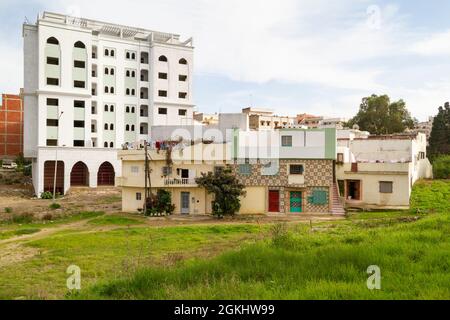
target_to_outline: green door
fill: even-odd
[[[296,192],[292,191],[290,193],[290,212],[297,213],[302,212],[302,192],[294,191]]]

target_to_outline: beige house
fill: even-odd
[[[348,138],[343,138],[342,132],[338,141],[336,173],[340,190],[340,194],[345,200],[346,207],[364,208],[399,209],[408,209],[412,187],[418,179],[432,178],[432,167],[426,156],[426,134],[406,134],[379,136],[368,136],[355,134],[352,130],[347,130]]]
[[[227,144],[204,144],[200,143],[193,146],[177,146],[171,152],[171,164],[168,160],[167,150],[148,149],[151,189],[154,193],[158,189],[164,189],[170,191],[172,196],[172,202],[175,206],[174,214],[198,214],[211,213],[212,196],[207,194],[205,189],[198,187],[194,180],[203,173],[212,171],[218,166],[224,166]],[[117,184],[122,188],[122,211],[127,212],[141,211],[144,205],[145,189],[145,153],[143,149],[137,150],[123,150],[118,152],[119,159],[122,163],[122,176],[115,179]],[[219,161],[214,160],[220,153],[225,156],[218,156]]]
[[[259,144],[255,149],[254,141],[262,141],[269,137],[262,131],[242,131],[235,129],[232,141],[220,143],[192,143],[182,142],[174,146],[172,151],[152,149],[148,150],[151,190],[164,189],[171,192],[172,202],[175,206],[175,214],[211,214],[213,196],[197,185],[195,181],[202,173],[213,172],[219,168],[228,165],[241,183],[245,186],[246,195],[241,198],[240,214],[262,214],[266,213],[281,214],[344,214],[343,208],[337,196],[337,187],[333,169],[336,152],[336,133],[334,129],[283,129],[274,131],[272,140],[266,145]],[[116,184],[122,187],[122,211],[127,212],[134,212],[143,210],[145,193],[145,155],[144,150],[120,150],[118,156],[122,164],[122,176],[116,179]]]

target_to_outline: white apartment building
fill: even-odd
[[[121,176],[121,165],[117,158],[117,150],[123,144],[150,139],[152,125],[190,125],[193,121],[193,101],[192,88],[193,66],[193,39],[181,41],[179,35],[44,12],[34,24],[25,23],[23,27],[24,51],[24,155],[32,159],[33,181],[36,195],[40,196],[43,191],[52,190],[56,158],[57,174],[56,184],[58,192],[64,193],[73,185],[95,187],[99,185],[114,185],[115,176]]]

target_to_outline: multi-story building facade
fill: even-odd
[[[164,189],[171,192],[176,214],[210,214],[212,210],[212,196],[196,184],[195,179],[203,173],[212,172],[219,167],[229,165],[239,181],[245,185],[246,195],[241,198],[240,214],[289,213],[315,213],[344,214],[342,206],[339,202],[334,174],[334,162],[336,154],[336,134],[334,129],[305,130],[301,129],[281,129],[268,134],[255,131],[242,131],[234,128],[230,141],[204,144],[200,142],[193,145],[186,141],[174,147],[170,154],[171,162],[167,161],[167,153],[163,150],[149,150],[149,166],[151,174],[150,184],[153,192],[157,189]],[[141,211],[144,204],[145,183],[144,166],[145,154],[143,150],[122,150],[118,155],[123,164],[122,176],[117,179],[118,183],[122,188],[122,211]],[[254,144],[258,141],[263,143],[259,145]]]
[[[22,97],[18,95],[6,94],[2,94],[2,105],[0,105],[0,158],[14,158],[23,153],[23,106]]]
[[[191,39],[182,42],[178,35],[45,12],[34,24],[23,24],[24,50],[24,117],[25,125],[24,152],[26,157],[32,158],[34,188],[38,196],[45,190],[51,190],[53,185],[53,172],[57,163],[57,190],[64,194],[71,185],[97,186],[114,184],[114,175],[121,175],[121,167],[117,157],[117,150],[122,144],[150,139],[152,125],[178,125],[191,124],[193,120],[193,98],[192,87],[193,65],[193,44]]]

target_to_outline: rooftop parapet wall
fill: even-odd
[[[156,31],[143,28],[140,28],[105,22],[55,13],[51,12],[44,12],[38,20],[37,24],[42,23],[52,23],[92,31],[93,34],[101,34],[114,37],[131,40],[145,40],[151,43],[160,43],[188,47],[193,49],[193,39],[190,38],[185,41],[180,41],[180,35],[176,34]],[[30,24],[25,24],[29,26]]]
[[[323,159],[334,160],[336,156],[336,134],[335,129],[288,129],[265,131],[243,131],[236,129],[229,129],[226,138],[216,136],[217,139],[204,139],[200,136],[189,139],[177,137],[163,141],[147,141],[149,153],[154,159],[162,160],[161,154],[170,151],[172,160],[185,161],[222,161],[226,162],[246,159],[253,162],[259,159]],[[142,145],[138,145],[125,148],[132,149],[142,149],[140,150],[126,150],[119,152],[119,157],[126,157],[131,159],[137,156],[143,157]]]

